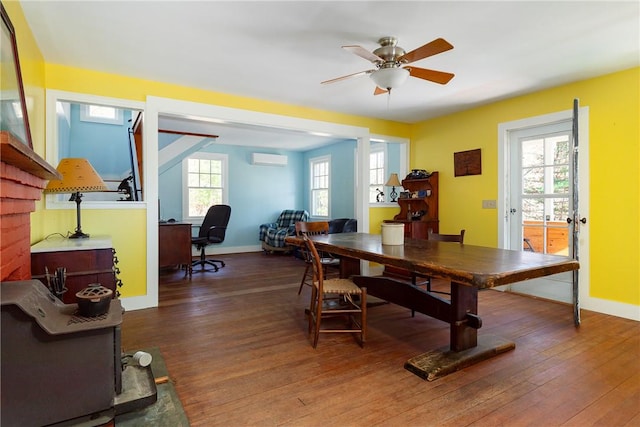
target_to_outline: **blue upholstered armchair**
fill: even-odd
[[[262,243],[263,250],[268,251],[290,251],[292,248],[285,243],[285,237],[295,235],[295,223],[299,221],[308,221],[309,213],[305,210],[283,210],[275,223],[268,223],[260,225],[259,232],[259,239]]]

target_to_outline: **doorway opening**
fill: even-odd
[[[573,171],[572,167],[574,155],[572,135],[572,110],[499,124],[499,176],[504,177],[499,184],[499,245],[507,249],[538,252],[555,255],[572,256],[573,237],[567,219],[571,217],[573,211]],[[572,273],[563,273],[543,278],[530,280],[502,287],[500,289],[571,304],[573,300]],[[586,141],[578,153],[579,173],[580,212],[586,216],[588,212],[588,125],[588,108],[582,108],[580,112],[580,125],[581,142]],[[580,232],[579,251],[581,259],[580,293],[588,292],[588,265],[584,262],[588,257],[588,234]]]

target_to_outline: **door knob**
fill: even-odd
[[[586,224],[587,221],[586,218],[582,217],[584,218],[582,218],[578,221],[582,223],[582,224]],[[573,221],[572,218],[567,218],[566,222],[570,224]]]

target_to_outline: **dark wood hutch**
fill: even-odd
[[[403,223],[405,227],[405,237],[409,238],[428,239],[428,230],[432,229],[434,233],[439,233],[438,204],[439,195],[438,184],[438,172],[432,172],[427,178],[413,179],[403,179],[402,184],[405,191],[401,193],[401,197],[397,201],[400,207],[400,212],[391,220],[385,220],[384,223]]]

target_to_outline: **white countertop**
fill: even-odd
[[[112,248],[111,236],[92,236],[88,238],[69,239],[58,236],[52,236],[49,238],[41,241],[31,246],[31,253],[37,253],[59,251],[91,250],[96,249],[105,249]]]

